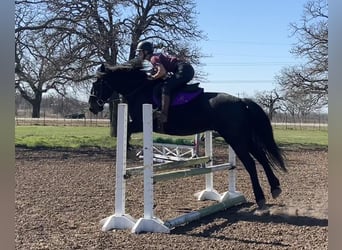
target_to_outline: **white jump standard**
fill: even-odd
[[[129,215],[125,213],[125,198],[126,184],[124,178],[126,171],[127,142],[127,125],[128,111],[127,104],[118,104],[117,137],[116,160],[116,171],[115,194],[115,210],[114,214],[100,221],[100,224],[104,226],[102,226],[102,231],[108,231],[114,229],[131,229],[137,221]]]
[[[118,134],[121,138],[117,142],[116,179],[115,202],[115,213],[101,221],[103,231],[107,231],[113,229],[131,229],[132,233],[149,232],[169,233],[171,229],[185,223],[187,223],[228,208],[246,202],[245,196],[235,190],[235,155],[233,150],[229,146],[229,163],[212,166],[212,137],[210,132],[206,132],[205,152],[206,156],[185,161],[175,162],[171,162],[153,165],[153,134],[152,105],[148,104],[143,104],[143,128],[144,144],[143,148],[144,162],[144,167],[128,168],[126,173],[126,135],[127,129],[126,124],[122,121],[127,121],[127,104],[119,104],[118,116],[123,116],[124,118],[118,117]],[[153,198],[153,184],[162,181],[178,178],[181,178],[201,174],[205,174],[206,182],[206,189],[196,194],[199,200],[214,200],[219,202],[217,203],[190,213],[185,214],[175,218],[167,220],[164,222],[153,214],[154,201]],[[125,179],[133,174],[140,174],[143,172],[144,182],[144,216],[137,221],[129,215],[125,213]],[[229,177],[228,191],[220,195],[213,187],[213,172],[228,169]],[[168,170],[202,163],[206,164],[206,167],[200,168],[192,168],[154,174],[154,170]],[[120,126],[121,122],[125,124]]]

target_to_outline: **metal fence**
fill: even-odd
[[[110,127],[110,119],[104,119],[88,118],[80,119],[58,118],[45,118],[47,117],[39,118],[22,118],[16,117],[15,122],[16,126],[34,126],[38,125],[43,126],[77,126],[100,127]],[[272,126],[276,128],[295,129],[301,129],[324,130],[328,130],[328,122],[312,122],[308,123],[302,122],[272,122]]]
[[[313,130],[328,130],[328,123],[304,123],[298,122],[298,123],[280,122],[272,122],[272,126],[275,128],[293,129],[302,130],[300,129]]]
[[[110,120],[108,119],[98,119],[88,118],[80,119],[58,118],[45,118],[47,117],[39,118],[21,118],[17,117],[16,116],[15,121],[16,126],[34,126],[38,125],[43,126],[78,126],[99,127],[109,127],[110,125]]]

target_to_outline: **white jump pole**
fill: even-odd
[[[220,201],[222,201],[240,196],[242,196],[242,193],[237,191],[236,190],[236,167],[235,169],[236,163],[236,156],[234,151],[230,145],[229,148],[229,162],[234,168],[229,169],[228,174],[228,191],[222,194],[221,197]]]
[[[104,226],[102,226],[102,231],[108,231],[114,229],[130,229],[135,225],[136,220],[129,215],[125,213],[125,197],[126,185],[124,177],[126,173],[126,166],[127,144],[127,125],[128,109],[127,104],[118,104],[118,110],[117,133],[116,163],[116,171],[115,194],[115,209],[114,214],[100,221],[100,224]]]
[[[154,202],[153,199],[153,181],[157,176],[153,176],[153,132],[152,109],[152,105],[148,104],[143,104],[144,152],[144,216],[137,221],[129,215],[125,213],[125,184],[127,145],[127,125],[128,109],[127,104],[119,104],[118,108],[117,143],[116,175],[115,196],[115,208],[114,214],[100,221],[103,231],[108,231],[114,229],[131,229],[133,233],[148,232],[169,233],[171,229],[182,224],[195,220],[208,215],[245,202],[244,196],[235,190],[235,169],[231,170],[230,167],[235,166],[236,160],[234,151],[229,146],[229,163],[213,166],[209,159],[212,159],[212,138],[210,132],[206,134],[206,151],[207,159],[192,159],[206,162],[208,169],[204,169],[206,173],[206,186],[205,195],[211,192],[217,192],[213,187],[213,182],[212,171],[218,171],[229,168],[229,184],[228,191],[221,196],[220,202],[193,212],[172,219],[165,222],[154,216],[153,211]],[[200,174],[201,173],[191,173],[190,175]],[[161,179],[170,179],[162,177]]]
[[[153,137],[152,105],[148,104],[143,104],[143,111],[144,151],[144,217],[139,219],[133,227],[132,230],[133,233],[146,232],[169,233],[171,229],[182,224],[186,223],[217,212],[242,203],[245,202],[244,196],[235,191],[235,175],[230,175],[228,180],[232,181],[229,185],[229,191],[220,198],[220,202],[193,212],[174,218],[165,222],[154,216],[153,211],[154,200],[153,199],[153,181],[158,176],[153,174]],[[231,154],[230,163],[213,166],[210,164],[207,169],[213,168],[212,171],[216,170],[222,170],[230,167],[234,164],[235,167],[235,155]],[[206,142],[206,154],[212,159],[212,138],[210,133],[205,136],[209,139]],[[207,185],[206,191],[210,190],[211,192],[215,191],[213,188],[213,178],[207,172],[206,187]],[[170,179],[168,178],[160,178],[160,180],[165,179]],[[164,176],[168,176],[167,172]]]
[[[132,229],[132,233],[147,232],[152,232],[169,233],[170,229],[163,224],[165,223],[158,218],[154,217],[153,212],[154,201],[153,196],[153,133],[152,104],[143,104],[143,144],[144,166],[144,217],[139,219],[136,223]]]
[[[221,197],[221,195],[214,189],[213,178],[213,173],[209,173],[205,175],[205,181],[206,185],[205,190],[199,192],[195,194],[198,200],[213,200],[220,201]],[[205,134],[205,155],[210,157],[210,161],[206,164],[206,167],[209,167],[213,165],[213,153],[212,132],[210,131],[206,131]]]

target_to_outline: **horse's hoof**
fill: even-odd
[[[137,153],[133,150],[127,150],[127,159],[134,160],[138,158]]]
[[[265,209],[266,203],[265,199],[260,199],[262,200],[257,201],[258,208],[261,209]]]
[[[277,188],[276,188],[271,191],[272,197],[274,199],[276,199],[278,196],[279,198],[279,196],[282,192],[281,188],[279,187]]]
[[[270,213],[269,207],[265,205],[263,208],[259,208],[254,211],[254,214],[258,216],[262,216],[269,215]]]

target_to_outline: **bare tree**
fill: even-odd
[[[173,1],[159,0],[127,0],[128,4],[126,8],[131,15],[127,15],[122,21],[121,27],[124,32],[126,39],[129,43],[128,59],[135,58],[135,51],[137,46],[140,41],[148,40],[154,43],[155,47],[163,50],[168,53],[176,55],[184,60],[188,60],[195,64],[199,64],[199,59],[202,55],[193,43],[205,38],[203,32],[198,29],[196,21],[195,2],[191,0],[177,0]],[[111,113],[112,132],[116,126],[116,107],[115,103],[111,103],[110,109]]]
[[[51,81],[49,86],[57,86],[54,76],[58,75],[60,82],[67,83],[61,79],[71,82],[78,82],[89,79],[94,65],[104,62],[111,64],[115,64],[132,59],[135,55],[135,50],[138,42],[149,39],[155,44],[161,44],[174,54],[181,54],[196,63],[200,57],[199,50],[194,46],[195,42],[205,37],[196,25],[195,1],[191,0],[178,0],[174,1],[156,0],[75,0],[65,1],[53,0],[27,1],[16,1],[16,7],[21,7],[30,13],[32,17],[39,17],[26,22],[27,18],[22,14],[16,23],[16,30],[18,48],[23,42],[22,38],[23,34],[39,33],[45,43],[44,47],[55,46],[49,50],[50,55],[41,51],[36,61],[44,59],[39,65],[44,65],[48,62],[52,61],[51,57],[58,58],[59,64],[54,59],[49,66]],[[21,63],[19,56],[16,71],[17,77],[28,86],[38,85],[37,83],[29,85],[23,78],[23,73],[27,73],[27,78],[31,77],[30,71],[24,71],[26,63]],[[113,104],[112,127],[116,128],[116,109]],[[24,43],[24,48],[32,47],[37,48],[31,44],[32,40]],[[31,54],[30,50],[22,50],[22,55]],[[59,70],[61,74],[51,73],[52,69]],[[38,16],[34,14],[34,10],[41,10]],[[51,67],[57,64],[69,67]],[[35,78],[41,82],[40,75]],[[71,60],[66,62],[62,58]],[[43,45],[38,48],[43,49]],[[62,78],[66,74],[70,75]],[[47,85],[44,80],[45,88]]]
[[[320,110],[321,107],[313,97],[313,95],[309,94],[305,94],[297,93],[290,91],[292,92],[285,93],[284,96],[284,100],[280,103],[281,105],[280,106],[281,110],[285,112],[290,114],[294,121],[297,119],[304,119],[310,114],[316,111]]]
[[[305,59],[307,61],[302,65],[285,68],[281,71],[280,75],[276,77],[278,83],[283,88],[285,92],[294,92],[301,95],[306,94],[308,95],[322,105],[327,104],[328,86],[328,5],[327,0],[314,0],[308,2],[304,7],[304,11],[300,24],[292,23],[291,27],[293,31],[292,35],[297,37],[298,41],[294,46],[291,51],[294,55]]]
[[[50,18],[46,10],[46,6],[42,2],[36,3],[37,2],[18,1],[16,3],[15,58],[15,85],[16,89],[22,96],[27,101],[32,105],[32,117],[40,117],[40,108],[43,94],[52,91],[65,95],[67,91],[67,86],[72,82],[79,81],[83,81],[90,78],[87,67],[83,67],[83,61],[79,60],[81,52],[75,39],[63,39],[59,36],[55,36],[50,32],[57,27],[50,27],[51,18],[46,22],[46,18]]]
[[[276,111],[280,109],[280,101],[284,99],[283,98],[278,92],[276,89],[274,89],[270,91],[257,92],[255,96],[256,101],[264,107],[267,111],[269,119],[272,120],[273,116],[274,115]]]
[[[205,38],[203,32],[199,30],[196,21],[195,2],[191,0],[177,0],[173,1],[159,0],[149,0],[145,1],[139,0],[127,0],[130,4],[128,8],[132,9],[132,15],[127,16],[123,21],[124,25],[127,29],[130,42],[129,60],[135,56],[135,52],[138,42],[145,40],[152,40],[157,47],[163,48],[168,52],[192,61],[193,63],[198,64],[198,60],[201,55],[200,54],[194,43],[195,42]]]

